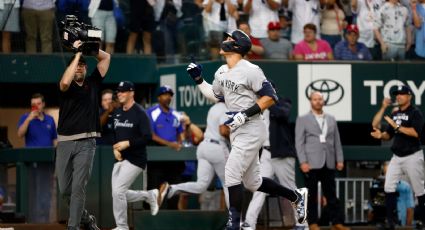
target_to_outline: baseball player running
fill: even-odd
[[[394,229],[395,224],[398,223],[397,218],[397,198],[396,187],[404,173],[408,177],[414,192],[418,200],[418,215],[423,224],[425,221],[425,194],[424,181],[425,177],[424,172],[424,155],[420,141],[420,137],[424,123],[423,116],[419,109],[411,105],[412,93],[411,89],[407,86],[398,86],[397,90],[391,92],[396,98],[399,109],[392,113],[391,116],[384,116],[385,121],[388,123],[388,127],[384,132],[373,126],[374,131],[370,133],[375,139],[388,140],[394,138],[391,150],[394,154],[391,159],[386,174],[384,187],[386,208],[387,212],[387,222],[391,230]],[[377,115],[382,116],[389,105],[389,100],[384,100],[383,105]]]
[[[221,66],[215,73],[215,78],[212,85],[202,79],[202,66],[193,62],[189,64],[187,71],[205,97],[216,102],[224,97],[227,108],[233,112],[228,112],[229,118],[225,123],[230,129],[231,152],[225,166],[225,186],[228,190],[229,196],[229,218],[226,230],[240,230],[240,216],[243,192],[243,186],[251,191],[261,191],[266,193],[285,197],[292,202],[298,216],[298,222],[303,223],[306,219],[307,198],[308,192],[306,188],[292,190],[284,187],[270,179],[261,177],[259,163],[259,151],[265,140],[266,127],[262,119],[261,112],[274,104],[277,99],[276,94],[271,84],[266,79],[261,69],[243,58],[250,50],[252,44],[250,39],[243,31],[235,30],[222,42],[220,53],[226,59],[226,64]]]
[[[167,189],[167,193],[166,198],[169,199],[181,192],[186,192],[196,194],[200,194],[207,190],[208,187],[214,177],[215,173],[217,174],[221,182],[224,183],[225,164],[229,154],[229,151],[226,138],[229,134],[228,128],[223,124],[227,120],[226,116],[222,116],[228,111],[224,102],[219,102],[212,106],[209,111],[207,117],[207,125],[203,140],[197,148],[197,158],[198,162],[197,173],[197,181],[178,184],[168,186],[167,181],[161,186],[162,190]],[[228,196],[227,189],[223,189],[226,199],[226,204],[228,207]]]

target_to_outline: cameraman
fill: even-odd
[[[98,63],[97,66],[87,78],[87,64],[80,51],[73,56],[59,83],[60,93],[60,104],[58,130],[58,142],[56,156],[56,170],[60,192],[62,196],[69,205],[69,209],[68,230],[75,230],[80,229],[80,222],[84,225],[84,229],[89,230],[98,230],[94,216],[89,214],[85,208],[85,195],[86,185],[90,177],[96,147],[95,138],[100,136],[100,128],[98,108],[98,97],[101,83],[108,70],[110,63],[110,54],[100,50],[97,56]],[[73,43],[74,48],[78,49],[83,43],[79,40]]]

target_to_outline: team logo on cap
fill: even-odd
[[[124,84],[124,82],[120,82],[119,85],[121,88]]]

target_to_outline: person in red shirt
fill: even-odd
[[[252,36],[251,34],[251,30],[249,24],[246,22],[241,22],[238,28],[244,32],[250,37],[252,45],[251,49],[245,57],[250,60],[259,59],[263,59],[264,49],[259,39]]]

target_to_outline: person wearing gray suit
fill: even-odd
[[[335,174],[335,169],[340,171],[344,168],[344,163],[342,148],[337,124],[334,116],[328,114],[323,111],[324,102],[322,94],[318,92],[313,92],[310,96],[311,111],[304,115],[297,117],[295,131],[295,141],[297,154],[301,170],[304,175],[306,188],[311,192],[308,200],[309,226],[310,230],[318,230],[318,216],[317,209],[318,201],[317,197],[318,189],[318,183],[320,180],[323,193],[328,202],[330,213],[330,219],[332,223],[332,230],[344,230],[349,229],[343,225],[344,218],[336,197]]]

